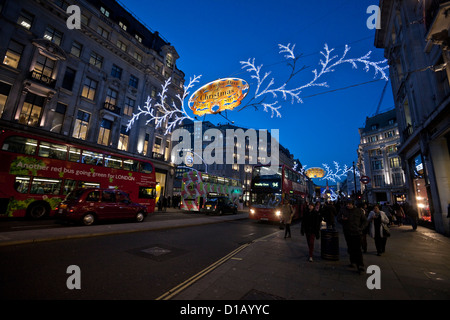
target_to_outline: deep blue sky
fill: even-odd
[[[278,52],[278,44],[296,44],[295,53],[304,55],[297,64],[310,66],[296,76],[290,86],[297,86],[309,82],[313,77],[312,70],[319,67],[320,52],[326,42],[340,57],[346,43],[352,48],[346,57],[360,57],[372,50],[371,61],[383,61],[383,50],[373,47],[375,30],[370,30],[365,26],[369,16],[366,12],[368,5],[378,5],[378,0],[332,0],[312,1],[290,0],[223,0],[159,1],[122,0],[123,4],[153,30],[158,32],[175,47],[180,56],[176,66],[185,73],[187,82],[193,75],[202,75],[201,81],[191,93],[204,84],[216,79],[230,76],[239,77],[250,83],[250,96],[254,91],[254,84],[249,73],[242,70],[239,61],[246,61],[250,58],[256,58],[256,65],[264,64],[263,71],[271,71],[276,84],[283,84],[289,70]],[[258,129],[280,129],[280,143],[305,165],[309,167],[322,166],[323,162],[332,165],[333,161],[349,165],[358,157],[356,152],[359,142],[358,128],[363,127],[366,117],[375,114],[385,82],[380,81],[311,97],[307,96],[374,80],[374,71],[365,72],[361,63],[356,71],[348,63],[337,67],[334,73],[325,75],[322,81],[327,81],[329,88],[319,88],[305,89],[302,94],[304,103],[292,105],[288,102],[283,103],[282,118],[271,118],[269,113],[248,108],[240,112],[234,111],[228,112],[228,118],[240,126]],[[387,110],[393,107],[392,91],[389,84],[380,109]],[[205,120],[215,123],[227,121],[219,115],[208,115]]]

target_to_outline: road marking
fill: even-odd
[[[168,300],[170,299],[185,289],[190,286],[227,261],[231,259],[239,260],[238,259],[242,260],[242,258],[233,258],[235,255],[252,244],[261,241],[266,241],[267,238],[281,231],[277,231],[242,245],[230,253],[209,266],[190,278],[173,288],[157,298],[155,300]]]

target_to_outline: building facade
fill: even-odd
[[[271,133],[267,131],[267,143],[260,140],[261,131],[257,130],[251,130],[230,124],[221,124],[215,125],[208,121],[198,122],[186,121],[179,128],[184,129],[188,132],[191,139],[191,143],[194,162],[192,168],[203,172],[207,172],[213,175],[236,179],[239,180],[244,189],[244,200],[248,200],[248,194],[251,184],[253,165],[260,164],[273,163],[272,158],[276,154],[272,152],[272,140]],[[293,168],[295,163],[294,157],[287,148],[278,143],[278,163]],[[204,159],[209,150],[214,148],[222,153],[221,161],[215,161],[208,164],[208,160]],[[244,140],[232,137],[233,144],[231,147],[227,146],[227,130],[232,133],[241,131],[244,136]],[[223,142],[215,146],[214,143],[218,137]],[[255,139],[252,140],[250,132],[255,133]],[[196,143],[201,143],[201,147],[195,148]],[[232,161],[226,161],[231,154]],[[212,137],[216,129],[217,136]],[[180,165],[186,167],[186,162]],[[174,146],[175,153],[178,147]],[[177,183],[181,186],[181,182]]]
[[[371,203],[382,203],[387,202],[391,203],[400,202],[404,202],[406,198],[405,180],[404,173],[401,167],[401,161],[397,151],[400,144],[400,138],[396,115],[397,115],[396,109],[391,110],[371,117],[367,117],[364,128],[359,128],[360,142],[358,149],[358,166],[361,175],[369,177],[369,183],[365,184],[361,183],[361,188],[362,194],[365,200]]]
[[[113,0],[0,0],[0,57],[0,126],[37,133],[101,149],[149,159],[154,162],[160,194],[171,194],[175,166],[170,163],[170,135],[164,135],[165,128],[155,129],[153,123],[145,125],[146,119],[141,119],[127,132],[127,124],[139,105],[144,105],[148,96],[155,98],[168,77],[172,79],[168,94],[170,98],[182,93],[185,75],[175,66],[179,55],[172,45]],[[67,22],[71,14],[65,12],[70,5],[76,5],[80,10],[80,28],[69,28]]]
[[[376,31],[375,40],[376,47],[384,49],[385,57],[389,60],[391,82],[397,117],[400,136],[400,144],[397,151],[401,158],[403,168],[406,178],[405,183],[408,190],[407,201],[416,207],[421,218],[431,217],[431,221],[438,232],[450,235],[450,217],[449,213],[450,195],[450,158],[449,154],[450,124],[450,93],[449,78],[450,74],[449,53],[450,40],[449,36],[450,20],[448,16],[450,1],[428,0],[415,1],[381,0],[380,4],[381,14],[381,28]]]

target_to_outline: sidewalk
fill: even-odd
[[[314,262],[307,261],[308,250],[305,237],[300,235],[300,225],[292,226],[292,238],[284,240],[284,231],[280,231],[250,244],[217,268],[171,299],[178,300],[301,300],[305,299],[328,300],[376,299],[389,300],[429,300],[450,299],[450,239],[427,228],[419,227],[415,232],[411,230],[411,226],[391,227],[391,237],[387,240],[386,253],[377,257],[373,238],[368,237],[368,251],[364,256],[365,266],[376,265],[380,267],[381,281],[381,289],[368,289],[366,282],[373,273],[358,275],[356,269],[350,267],[345,240],[341,232],[339,233],[340,261],[323,260],[320,256],[320,240],[316,240]]]

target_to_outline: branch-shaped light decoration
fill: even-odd
[[[275,78],[268,79],[272,71],[265,72],[263,76],[261,70],[263,65],[255,66],[255,58],[244,61],[240,61],[241,67],[251,74],[251,78],[256,80],[256,88],[253,96],[248,94],[251,98],[239,111],[249,106],[253,106],[257,111],[262,105],[264,112],[270,112],[272,117],[281,117],[279,101],[279,95],[285,101],[290,99],[291,103],[303,103],[301,96],[302,91],[307,88],[316,87],[329,87],[328,83],[321,79],[325,74],[334,72],[336,67],[346,63],[351,64],[354,69],[358,69],[358,63],[362,63],[366,72],[373,68],[375,73],[374,78],[380,74],[381,78],[387,81],[388,77],[385,71],[390,66],[382,66],[387,60],[375,62],[370,61],[371,51],[359,58],[346,58],[347,54],[350,50],[350,46],[346,45],[342,56],[332,55],[334,49],[329,49],[327,44],[324,45],[324,50],[319,53],[324,57],[319,62],[320,68],[312,70],[313,78],[308,83],[290,88],[288,86],[299,72],[303,71],[307,67],[297,68],[297,62],[301,55],[296,56],[294,52],[295,45],[283,45],[279,44],[279,53],[283,54],[291,70],[289,77],[281,86],[275,86]],[[170,132],[185,119],[194,120],[186,111],[185,101],[189,94],[189,90],[198,82],[201,76],[194,76],[184,88],[182,96],[178,94],[176,97],[179,102],[178,107],[173,100],[170,106],[166,101],[167,97],[166,95],[171,82],[171,77],[162,86],[162,92],[157,95],[159,99],[152,104],[153,99],[149,96],[144,107],[138,107],[138,112],[133,115],[127,126],[127,130],[130,130],[133,124],[142,116],[148,116],[147,124],[155,120],[155,128],[166,126],[166,135]]]
[[[138,112],[134,113],[127,126],[127,131],[130,130],[134,123],[138,120],[140,116],[147,116],[150,118],[146,121],[146,125],[155,120],[155,129],[162,127],[166,125],[165,135],[169,133],[179,124],[186,119],[193,120],[186,111],[184,102],[189,94],[189,90],[193,87],[195,83],[198,83],[201,75],[190,78],[188,85],[183,87],[183,93],[181,96],[177,93],[176,97],[180,104],[178,107],[173,100],[171,105],[166,103],[168,89],[171,83],[171,78],[167,79],[162,87],[162,91],[157,95],[159,99],[152,104],[153,100],[149,95],[144,107],[138,106]]]
[[[346,176],[348,172],[352,171],[352,167],[348,167],[346,164],[342,169],[337,161],[333,161],[335,167],[333,171],[328,164],[322,164],[325,169],[326,173],[321,179],[322,180],[330,180],[334,182],[338,182],[335,180],[341,180],[342,177]],[[356,176],[360,176],[360,175],[359,171],[355,168],[355,174]]]
[[[256,66],[254,58],[247,61],[241,61],[242,68],[248,72],[252,73],[251,78],[256,79],[256,89],[253,98],[244,106],[239,111],[249,106],[254,106],[256,110],[258,106],[262,106],[265,112],[271,112],[271,117],[275,116],[281,118],[280,107],[278,100],[278,95],[281,95],[282,99],[286,101],[290,97],[292,102],[303,103],[301,96],[302,90],[311,87],[329,87],[328,83],[320,80],[323,75],[335,71],[335,67],[347,63],[351,64],[354,69],[358,68],[357,62],[364,64],[364,69],[367,73],[372,66],[375,72],[374,78],[380,73],[381,79],[388,80],[388,77],[385,71],[390,66],[380,66],[388,60],[374,62],[370,61],[371,51],[359,58],[346,58],[347,54],[350,50],[349,46],[345,44],[344,52],[340,58],[336,55],[332,55],[334,49],[330,49],[326,43],[324,46],[324,51],[319,51],[323,57],[319,63],[321,68],[312,70],[314,76],[312,80],[305,84],[290,89],[286,86],[298,72],[304,70],[304,66],[301,70],[296,70],[296,63],[299,57],[294,54],[295,45],[283,45],[279,44],[280,54],[285,54],[284,57],[287,61],[293,60],[289,65],[292,69],[291,75],[285,83],[279,87],[275,87],[275,81],[272,77],[268,82],[266,81],[271,73],[271,71],[261,74],[261,69],[263,65]],[[269,102],[265,101],[267,94],[277,101]],[[261,98],[261,100],[254,102],[253,101]]]

